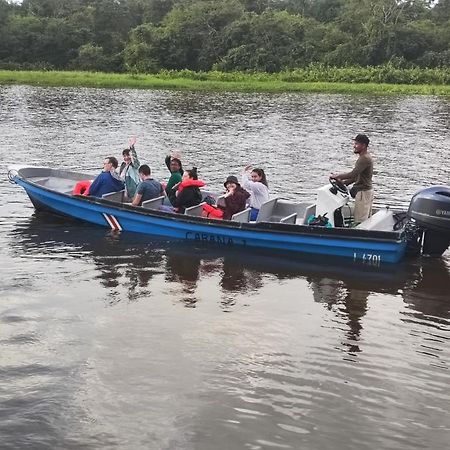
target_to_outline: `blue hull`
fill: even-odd
[[[283,250],[298,253],[344,257],[376,266],[385,263],[396,263],[404,257],[406,250],[406,242],[402,233],[338,228],[326,228],[274,223],[243,223],[215,220],[149,210],[111,202],[106,200],[64,194],[29,182],[25,179],[15,176],[12,180],[22,186],[37,209],[44,209],[101,226],[125,231],[178,239],[209,242],[227,246],[236,246]]]

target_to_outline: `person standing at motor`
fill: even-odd
[[[123,161],[120,166],[119,170],[119,174],[120,178],[124,181],[125,185],[126,195],[130,200],[134,198],[136,191],[137,186],[140,181],[139,171],[140,164],[135,148],[136,138],[131,138],[128,149],[123,150],[122,154],[123,156]]]
[[[372,206],[374,195],[372,180],[373,172],[373,160],[368,148],[370,140],[365,134],[358,134],[353,140],[353,150],[355,154],[359,155],[354,167],[351,172],[336,174],[331,174],[330,178],[340,181],[346,185],[354,184],[350,191],[351,196],[355,199],[354,221],[359,224],[372,215]]]

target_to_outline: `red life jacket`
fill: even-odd
[[[89,190],[91,183],[92,185],[92,180],[83,180],[76,183],[73,190],[73,195],[81,195],[88,196],[89,194]]]
[[[198,188],[205,186],[206,184],[205,182],[201,180],[188,179],[181,182],[177,189],[178,193],[181,193],[184,188],[187,187],[191,186],[200,187]]]
[[[206,212],[206,217],[221,218],[223,217],[224,211],[220,209],[215,207],[208,204],[204,204],[203,207],[203,211]]]

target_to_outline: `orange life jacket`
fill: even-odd
[[[92,180],[83,180],[76,183],[73,190],[73,195],[81,195],[88,196],[89,194],[89,190],[91,183],[92,185]]]

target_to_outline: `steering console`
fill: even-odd
[[[329,190],[335,194],[338,192],[342,193],[342,194],[350,196],[350,194],[347,186],[341,181],[331,177],[330,176],[329,181],[332,186],[333,187]]]

